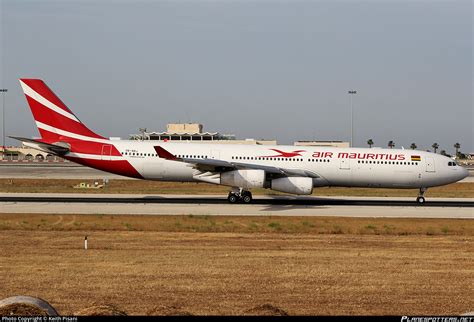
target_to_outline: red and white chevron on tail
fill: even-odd
[[[24,92],[39,131],[41,135],[41,139],[32,141],[38,144],[44,143],[54,146],[59,143],[66,143],[68,152],[60,155],[64,158],[90,167],[109,172],[136,178],[144,178],[133,165],[128,162],[119,151],[113,142],[89,130],[72,112],[52,91],[41,79],[27,79],[21,78],[20,83]]]
[[[48,140],[63,140],[68,138],[95,142],[104,143],[105,138],[89,130],[53,92],[41,79],[20,79],[20,83],[24,92],[36,123],[42,138]]]

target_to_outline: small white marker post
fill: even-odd
[[[88,249],[88,245],[87,236],[85,236],[84,243],[84,249],[87,250]]]

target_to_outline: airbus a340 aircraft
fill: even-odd
[[[266,188],[291,194],[304,195],[312,194],[314,188],[326,186],[404,188],[419,188],[417,203],[425,203],[424,193],[428,187],[444,185],[458,181],[468,176],[468,171],[458,165],[450,158],[425,151],[370,148],[350,148],[243,145],[184,143],[176,143],[160,141],[110,140],[95,133],[86,127],[48,87],[41,79],[19,79],[38,128],[41,138],[35,139],[12,137],[21,141],[27,146],[50,153],[83,165],[123,176],[151,180],[189,182],[207,182],[231,187],[228,198],[229,203],[239,202],[250,203],[252,199],[251,188]]]

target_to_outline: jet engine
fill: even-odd
[[[220,184],[230,186],[236,187],[240,187],[244,189],[256,188],[260,188],[264,187],[265,179],[265,171],[261,170],[236,170],[232,171],[221,173],[220,178]]]
[[[284,177],[282,178],[275,179],[271,181],[271,189],[274,190],[287,193],[301,195],[311,195],[313,188],[313,179],[308,177]]]

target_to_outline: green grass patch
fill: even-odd
[[[282,228],[280,223],[276,222],[272,222],[268,224],[268,228],[269,227],[275,230],[281,230]]]

